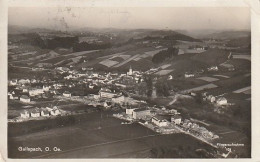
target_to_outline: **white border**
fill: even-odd
[[[260,93],[259,89],[260,81],[260,77],[258,77],[260,68],[260,0],[84,0],[36,0],[8,0],[0,0],[0,58],[1,62],[0,67],[0,82],[1,80],[0,88],[1,92],[0,97],[0,101],[1,105],[0,110],[0,128],[1,132],[0,149],[0,160],[7,161],[17,161],[13,159],[7,159],[7,94],[7,25],[8,7],[73,7],[251,7],[251,26],[252,48],[252,119],[252,159],[211,159],[213,161],[225,160],[226,161],[260,161],[260,139],[260,113],[259,102]],[[161,159],[159,160],[168,161],[208,161],[209,159]],[[144,161],[149,160],[154,161],[158,161],[159,159],[116,159],[118,161]],[[79,161],[85,161],[87,159],[73,159]],[[113,159],[105,159],[108,161],[116,161]],[[97,159],[96,161],[104,161],[104,159]],[[68,161],[71,159],[64,159],[61,161]],[[89,159],[86,161],[93,161],[95,159]],[[25,159],[20,161],[29,161]],[[39,161],[46,161],[44,160],[36,160]],[[53,161],[52,159],[47,161]]]

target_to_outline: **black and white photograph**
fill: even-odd
[[[178,7],[174,6],[170,7],[129,7],[83,6],[76,7],[52,6],[16,7],[8,7],[7,58],[8,69],[7,76],[7,94],[3,94],[7,97],[8,106],[6,111],[7,121],[7,156],[11,159],[144,159],[186,159],[190,158],[215,159],[251,158],[252,137],[251,80],[251,14],[250,7]]]

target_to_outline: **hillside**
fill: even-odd
[[[206,51],[198,54],[194,55],[191,59],[201,62],[202,62],[210,66],[214,65],[218,65],[226,61],[228,57],[229,53],[228,51],[217,49],[210,49]]]

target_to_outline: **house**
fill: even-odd
[[[126,88],[127,86],[127,85],[120,83],[115,83],[115,85],[119,87]]]
[[[185,75],[185,79],[186,78],[194,77],[195,75],[191,73],[185,73],[184,77]]]
[[[17,79],[13,79],[10,81],[10,85],[17,85]]]
[[[168,77],[168,80],[172,80],[173,78],[172,74],[171,76],[170,74]]]
[[[28,96],[24,95],[23,94],[20,98],[21,103],[22,102],[29,103],[30,102],[30,98]]]
[[[126,108],[126,114],[131,115],[133,115],[133,111],[137,108]]]
[[[153,123],[160,127],[167,126],[168,123],[166,119],[164,119],[164,117],[158,115],[153,117],[152,118],[152,123]]]
[[[58,110],[57,106],[52,107],[54,108],[46,107],[46,108],[49,112],[50,115],[55,116],[62,114],[61,113],[59,109]]]
[[[71,97],[71,93],[67,91],[66,90],[63,94],[63,96],[67,97]]]
[[[137,109],[133,110],[133,118],[136,119],[142,119],[146,117],[146,116],[150,114],[150,110],[143,108],[139,108],[141,109]]]
[[[28,88],[23,88],[22,92],[28,92]]]
[[[208,71],[218,71],[218,67],[216,66],[212,66],[208,68],[207,67]]]
[[[54,116],[60,115],[61,114],[60,110],[56,108],[56,110],[54,107],[54,109],[50,111],[50,114]]]
[[[216,97],[212,95],[208,95],[207,98],[208,101],[212,102],[212,103],[216,101]]]
[[[18,95],[15,94],[11,94],[10,93],[9,98],[13,100],[17,99],[18,100],[19,99]]]
[[[40,111],[37,109],[35,109],[31,111],[30,114],[31,117],[40,117]]]
[[[29,118],[30,116],[29,112],[26,110],[20,113],[21,118]]]
[[[181,116],[179,115],[175,115],[171,117],[171,122],[175,122],[174,123],[179,125],[181,122]]]
[[[44,85],[43,86],[43,91],[49,91],[50,86]]]
[[[108,89],[104,89],[102,88],[99,92],[100,98],[112,98],[116,96],[116,94],[112,92],[110,92],[112,91]]]
[[[30,80],[28,79],[21,79],[17,82],[20,84],[23,84],[30,83]]]
[[[217,104],[221,106],[222,105],[226,105],[227,103],[227,99],[225,97],[221,97],[217,99],[216,102]]]
[[[33,88],[29,90],[29,95],[31,96],[35,96],[43,94],[44,92],[42,88]]]

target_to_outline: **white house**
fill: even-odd
[[[172,80],[173,78],[172,74],[171,76],[170,74],[168,77],[168,80]]]
[[[29,90],[29,94],[30,96],[34,96],[39,95],[44,93],[43,89],[39,88],[34,88]]]
[[[67,91],[66,90],[63,94],[63,96],[67,97],[71,97],[71,93]]]
[[[23,102],[29,103],[30,102],[30,98],[28,96],[24,95],[23,94],[20,98],[20,101]]]
[[[212,102],[212,103],[216,101],[216,100],[215,96],[211,95],[208,95],[207,98],[208,101]]]
[[[30,114],[31,114],[31,117],[40,117],[40,111],[37,109],[33,110],[32,110]]]
[[[221,97],[217,99],[216,102],[218,105],[226,105],[227,103],[227,99],[223,97]]]
[[[177,115],[175,115],[171,117],[171,122],[174,122],[176,124],[180,124],[181,122],[181,116]]]
[[[17,85],[17,79],[13,79],[10,81],[10,85]]]
[[[218,67],[216,66],[212,66],[208,68],[207,67],[208,71],[218,71]]]
[[[62,113],[60,111],[59,109],[52,109],[54,110],[50,111],[50,114],[54,116],[56,116]]]
[[[20,84],[23,84],[30,83],[30,80],[28,79],[21,79],[17,82]]]
[[[126,108],[126,114],[131,115],[133,115],[133,110],[134,112],[135,108]]]
[[[100,97],[103,98],[114,98],[112,97],[116,96],[116,94],[111,92],[112,91],[105,89],[107,90],[102,90],[102,88],[99,92]]]
[[[29,112],[25,110],[26,111],[21,112],[20,114],[21,118],[29,118],[30,116]]]
[[[49,91],[49,89],[50,87],[46,85],[43,85],[43,91]]]
[[[18,101],[18,95],[14,94],[10,94],[9,97],[10,95],[10,99],[14,100],[17,99]]]
[[[167,120],[160,116],[156,116],[152,117],[152,122],[158,126],[160,127],[167,126],[167,122],[168,124]]]
[[[194,74],[190,73],[192,74],[185,73],[184,77],[185,75],[185,79],[186,78],[194,77]]]

